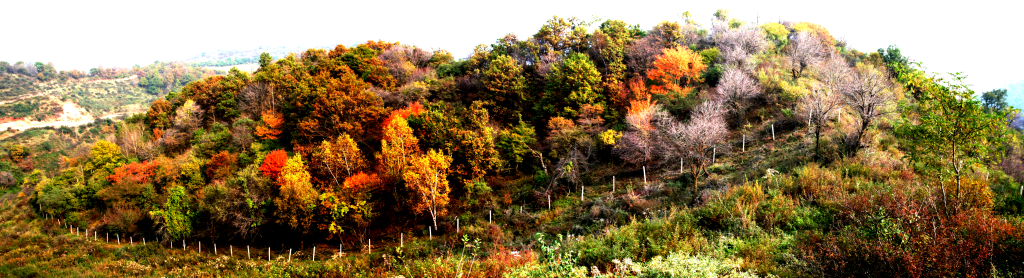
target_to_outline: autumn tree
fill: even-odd
[[[287,152],[283,150],[276,150],[269,153],[263,161],[260,170],[264,175],[275,181],[279,178],[282,170],[286,165],[288,158]]]
[[[322,172],[326,172],[331,178],[334,184],[339,185],[343,183],[346,178],[367,167],[368,163],[354,140],[347,134],[342,134],[332,141],[325,140],[313,151],[313,160],[316,166],[314,168],[318,169]]]
[[[150,129],[166,129],[170,127],[172,122],[171,119],[173,110],[171,102],[164,99],[159,99],[152,103],[147,113],[146,122]]]
[[[381,97],[369,91],[370,85],[362,80],[358,74],[337,60],[329,60],[321,63],[320,70],[309,73],[300,73],[296,84],[290,84],[295,89],[289,92],[288,103],[283,111],[290,120],[289,125],[294,124],[296,137],[301,144],[313,144],[333,138],[339,134],[345,133],[365,143],[378,136],[374,128],[386,114]],[[328,59],[328,57],[321,57],[315,59]]]
[[[278,184],[280,187],[280,195],[274,201],[278,208],[278,213],[282,219],[286,223],[290,226],[297,229],[308,228],[311,224],[311,220],[312,212],[316,207],[320,195],[311,183],[311,176],[308,171],[301,155],[297,154],[288,159],[285,165],[281,170],[278,180]]]
[[[653,68],[647,71],[647,77],[653,84],[650,91],[654,94],[669,95],[673,96],[684,97],[691,93],[694,86],[703,80],[702,74],[707,68],[703,61],[702,56],[692,51],[688,48],[682,46],[663,50],[653,64]]]
[[[255,133],[258,138],[265,140],[275,140],[279,138],[283,131],[284,118],[282,114],[275,111],[270,110],[262,112],[261,117],[262,123],[256,126]]]
[[[437,224],[437,216],[444,213],[449,202],[449,194],[451,190],[447,179],[450,165],[452,161],[450,157],[438,151],[431,149],[426,154],[418,156],[411,160],[411,164],[403,175],[407,188],[414,192],[417,198],[414,202],[413,207],[414,211],[421,213],[425,211],[429,213],[433,224],[436,230]]]
[[[852,109],[859,119],[860,125],[853,135],[848,140],[847,145],[853,153],[863,146],[863,138],[866,131],[877,119],[890,112],[895,96],[888,78],[884,73],[872,66],[862,64],[857,66],[853,73],[851,88],[842,92],[843,98],[846,105]]]
[[[623,135],[616,147],[616,151],[622,159],[634,165],[641,166],[647,165],[658,157],[657,149],[659,148],[659,143],[658,139],[660,131],[656,121],[658,117],[664,117],[665,113],[657,103],[657,101],[652,100],[650,94],[642,99],[638,99],[631,101],[626,116],[626,122],[630,128]]]
[[[146,161],[142,162],[134,162],[123,165],[115,169],[113,174],[107,177],[111,182],[116,183],[130,182],[131,183],[150,183],[155,173],[156,169],[158,165],[151,161]]]
[[[206,175],[212,180],[220,180],[228,178],[236,172],[238,168],[238,155],[225,150],[212,156],[206,166]]]
[[[595,130],[588,130],[578,122],[562,117],[553,117],[548,122],[548,137],[544,140],[550,147],[550,154],[555,162],[548,190],[562,179],[576,186],[582,185],[583,174],[587,172],[597,146]]]
[[[167,149],[173,152],[182,151],[187,148],[195,131],[201,126],[203,115],[203,110],[192,100],[186,100],[182,105],[175,110],[172,127],[162,134],[159,143]]]
[[[127,163],[127,159],[124,154],[120,146],[112,142],[104,140],[100,140],[91,149],[89,157],[84,166],[84,171],[86,178],[95,181],[108,181],[108,176],[116,172],[117,168]]]
[[[342,233],[352,225],[364,227],[369,224],[373,216],[371,197],[370,193],[378,188],[382,182],[376,174],[368,174],[364,172],[360,172],[345,178],[344,182],[335,188],[327,188],[320,196],[320,205],[327,215],[328,222],[325,228],[331,234],[338,235]]]
[[[391,117],[384,127],[384,137],[381,142],[381,150],[378,158],[381,168],[380,172],[390,179],[400,179],[407,167],[415,156],[421,152],[419,148],[419,141],[412,132],[405,117]]]

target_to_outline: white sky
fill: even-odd
[[[910,2],[894,0],[845,1],[826,4],[821,1],[647,1],[627,0],[605,1],[506,0],[489,3],[482,1],[321,1],[294,0],[281,2],[196,0],[162,1],[90,1],[4,0],[0,6],[0,60],[53,62],[58,69],[127,66],[161,60],[183,59],[218,50],[242,50],[260,47],[306,47],[342,44],[350,45],[372,40],[398,41],[428,49],[446,49],[461,57],[467,56],[475,45],[491,43],[505,34],[514,33],[523,38],[533,34],[546,20],[555,15],[585,19],[620,19],[647,29],[662,21],[679,21],[682,11],[691,11],[699,21],[707,23],[716,9],[725,8],[733,17],[748,21],[807,21],[820,24],[855,48],[867,52],[892,44],[899,46],[912,59],[925,62],[926,69],[933,72],[965,72],[977,92],[1024,82],[1024,58],[1021,13],[1024,9],[1010,1],[973,0],[944,3],[937,1]]]

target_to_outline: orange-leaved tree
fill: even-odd
[[[420,213],[426,211],[430,214],[435,230],[437,226],[437,216],[445,212],[446,207],[449,202],[449,194],[451,190],[447,179],[452,158],[438,151],[431,149],[427,154],[419,156],[412,160],[410,165],[404,173],[404,179],[408,188],[415,193],[417,199],[414,201],[413,208],[415,212]]]
[[[650,91],[655,94],[673,94],[672,96],[686,97],[692,90],[694,85],[703,81],[702,74],[707,68],[703,61],[702,56],[685,47],[679,46],[674,48],[664,49],[653,63],[653,68],[647,71],[647,77],[653,84]]]
[[[284,118],[282,114],[275,111],[270,110],[263,112],[261,116],[263,123],[257,126],[254,133],[260,138],[266,140],[271,140],[278,139],[282,132],[282,127],[284,123]]]
[[[234,174],[238,167],[238,155],[225,150],[212,156],[206,166],[206,176],[212,180],[220,180],[228,178]]]
[[[280,175],[282,169],[285,165],[288,158],[287,152],[283,150],[276,150],[269,153],[264,160],[263,164],[261,165],[260,170],[263,174],[271,179],[276,181]]]

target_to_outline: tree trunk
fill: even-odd
[[[815,153],[814,159],[819,161],[821,160],[820,151],[820,134],[821,130],[820,128],[820,124],[816,124],[815,127],[814,131],[815,141],[815,145],[814,149]]]

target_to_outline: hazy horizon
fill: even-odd
[[[483,5],[468,1],[361,3],[332,3],[300,0],[288,5],[251,2],[225,1],[188,1],[138,4],[126,1],[75,2],[53,1],[10,2],[0,4],[11,26],[6,34],[18,43],[0,44],[0,61],[51,62],[60,70],[100,67],[127,67],[161,61],[176,61],[218,51],[249,50],[264,47],[302,49],[342,44],[352,45],[371,40],[396,41],[432,50],[445,49],[459,58],[467,57],[476,45],[489,44],[508,33],[529,37],[551,16],[574,17],[586,20],[620,19],[647,29],[662,21],[680,21],[683,11],[688,11],[707,28],[715,10],[727,9],[732,17],[748,22],[805,21],[821,24],[857,50],[868,52],[891,45],[899,46],[905,55],[922,63],[927,71],[934,73],[963,72],[977,92],[1023,83],[1024,77],[1002,68],[1024,63],[1024,54],[1013,48],[1023,40],[992,26],[1012,26],[1013,8],[996,1],[976,1],[969,6],[935,5],[922,6],[914,3],[871,1],[825,8],[812,1],[796,1],[764,3],[754,1],[690,2],[638,1],[625,5],[602,1],[556,2],[529,1],[503,5]],[[989,43],[979,51],[965,52],[964,40]]]

